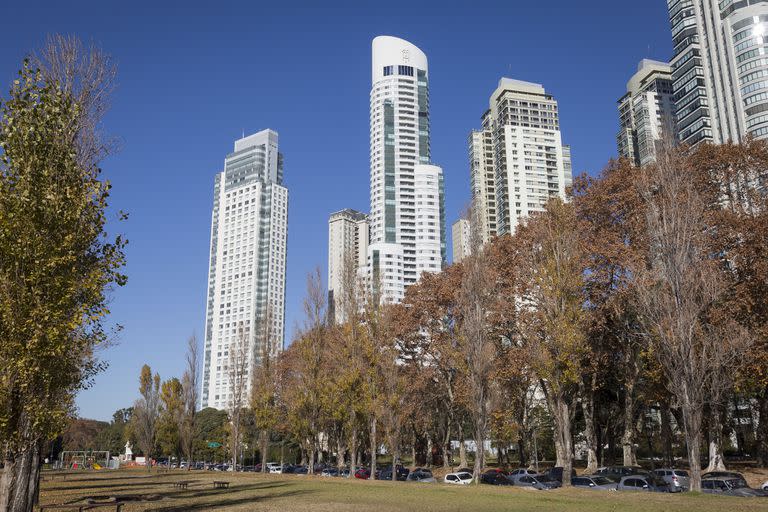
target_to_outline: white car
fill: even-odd
[[[270,474],[282,474],[284,468],[280,465],[275,465],[273,466],[268,466],[268,470]]]
[[[764,482],[761,487],[764,491],[768,491],[768,481]]]
[[[467,485],[471,483],[474,477],[469,473],[463,472],[458,473],[451,473],[447,474],[444,478],[444,483],[458,485]]]

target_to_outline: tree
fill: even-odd
[[[200,369],[199,368],[198,345],[196,336],[193,334],[188,340],[188,347],[186,357],[186,368],[181,381],[182,389],[182,412],[180,417],[179,430],[181,447],[188,462],[186,470],[190,471],[194,453],[194,438],[196,427],[196,415],[198,400],[199,376]]]
[[[230,436],[233,469],[237,467],[242,435],[241,431],[243,415],[247,397],[245,396],[248,383],[248,376],[251,365],[250,336],[250,329],[244,326],[241,321],[235,341],[228,348],[228,361],[227,366],[229,405],[229,411],[232,435]]]
[[[553,423],[557,465],[564,468],[563,486],[568,486],[573,462],[572,424],[575,413],[575,397],[582,374],[581,362],[587,352],[586,333],[586,313],[584,309],[584,275],[586,267],[586,253],[574,205],[553,198],[547,205],[545,212],[530,219],[516,234],[516,241],[525,251],[524,260],[530,265],[521,271],[527,278],[521,285],[519,296],[520,308],[519,312],[521,333],[529,350],[529,359],[539,379]]]
[[[266,474],[268,470],[267,466],[270,436],[280,420],[280,409],[278,405],[278,397],[277,374],[275,366],[275,351],[274,346],[276,342],[274,332],[272,328],[272,309],[268,305],[265,323],[263,321],[261,352],[258,366],[254,370],[251,390],[250,405],[256,428],[259,432],[262,472]]]
[[[131,419],[132,430],[145,457],[147,470],[151,472],[151,463],[157,441],[159,422],[161,411],[160,378],[157,372],[153,375],[150,367],[145,364],[141,369],[139,390],[141,397],[134,404]]]
[[[474,466],[475,483],[479,483],[480,475],[485,464],[485,452],[484,447],[488,431],[493,377],[497,352],[495,345],[490,337],[491,330],[488,323],[492,301],[493,280],[489,265],[488,249],[481,247],[481,229],[476,215],[472,214],[471,243],[471,254],[463,260],[464,268],[458,302],[462,317],[459,330],[460,336],[460,348],[465,362],[468,384],[468,409],[471,417],[476,451]],[[460,441],[463,447],[464,441],[463,437]]]
[[[748,338],[744,330],[731,318],[720,314],[727,295],[727,282],[721,268],[722,262],[711,256],[712,238],[718,236],[707,222],[707,202],[697,185],[696,171],[687,149],[666,149],[659,153],[656,164],[645,168],[640,183],[647,228],[650,259],[648,267],[638,269],[637,282],[638,306],[641,312],[640,320],[650,337],[668,382],[668,387],[681,409],[691,472],[691,491],[701,490],[700,450],[704,409],[708,403],[717,404],[730,383],[739,359],[746,348]]]
[[[101,137],[98,128],[116,72],[109,58],[96,48],[85,50],[76,39],[54,36],[34,62],[26,60],[5,101],[0,103],[0,442],[5,470],[0,481],[0,510],[21,511],[32,510],[38,491],[41,446],[64,429],[78,390],[90,386],[92,377],[106,366],[96,358],[96,349],[111,339],[102,322],[109,312],[106,290],[127,280],[119,271],[124,262],[124,240],[118,236],[110,243],[105,234],[106,211],[111,185],[100,177],[99,162],[111,148]]]
[[[182,383],[175,377],[162,383],[160,392],[161,404],[161,412],[158,425],[158,440],[161,450],[165,453],[175,456],[179,459],[182,451],[181,440],[181,432],[180,428],[183,420],[184,408]]]

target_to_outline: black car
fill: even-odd
[[[513,486],[514,484],[504,473],[495,470],[491,470],[481,475],[481,483],[492,485],[501,486]]]
[[[387,466],[378,471],[376,475],[378,480],[393,480],[392,475],[392,466]],[[406,481],[410,471],[406,468],[400,465],[398,465],[396,469],[397,477],[397,481]]]
[[[546,470],[543,474],[550,479],[557,481],[561,483],[563,482],[563,477],[564,467],[554,467]],[[572,468],[570,477],[572,478],[576,477],[576,471]]]

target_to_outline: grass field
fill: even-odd
[[[510,511],[641,512],[768,511],[768,498],[746,499],[687,494],[670,495],[664,494],[603,492],[571,489],[543,491],[485,486],[455,487],[439,484],[375,482],[293,475],[265,475],[249,473],[238,474],[194,471],[189,473],[181,471],[147,476],[141,469],[74,473],[47,477],[42,485],[41,504],[83,503],[90,497],[100,500],[115,499],[126,503],[123,511],[196,511],[200,510],[350,512],[375,511],[462,512]],[[224,480],[230,483],[230,489],[213,490],[213,480]],[[174,489],[173,481],[191,480],[187,490]]]

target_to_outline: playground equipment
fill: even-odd
[[[110,467],[110,451],[97,451],[91,450],[89,451],[65,451],[61,452],[59,459],[56,464],[56,469],[87,470],[99,470]]]

